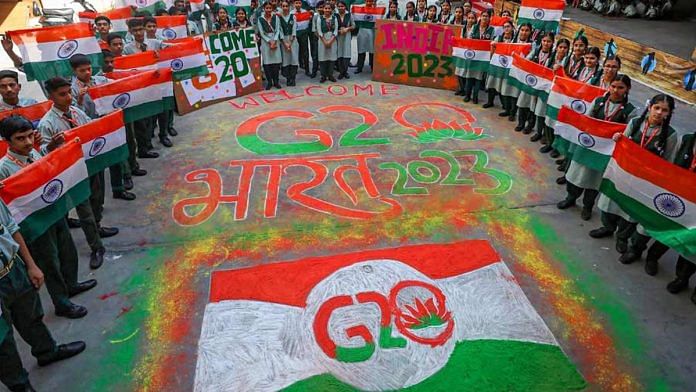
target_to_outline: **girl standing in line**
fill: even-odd
[[[554,129],[546,124],[547,113],[546,112],[546,106],[545,104],[543,113],[539,110],[535,110],[535,114],[541,118],[537,118],[537,122],[543,125],[543,133],[541,141],[544,146],[540,147],[540,152],[543,153],[551,152],[550,156],[555,159],[561,155],[552,146],[554,139]],[[564,68],[567,64],[569,57],[570,41],[564,38],[562,38],[557,41],[552,68],[555,71]]]
[[[466,79],[464,91],[464,102],[472,101],[474,104],[478,104],[479,100],[478,97],[481,83],[484,82],[484,72],[466,69],[464,74],[462,76]],[[482,12],[479,22],[473,27],[470,38],[482,40],[492,40],[494,36],[495,32],[494,28],[490,25],[490,15],[486,12]]]
[[[425,18],[424,20],[423,18],[423,22],[430,23],[436,23],[438,22],[437,15],[437,7],[433,5],[432,5],[427,8],[427,12]]]
[[[352,32],[355,28],[355,24],[349,12],[347,12],[347,6],[345,0],[340,0],[337,6],[338,12],[336,16],[338,27],[337,49],[338,53],[338,66],[339,72],[338,79],[349,79],[348,70],[351,54],[351,46]]]
[[[502,89],[502,85],[505,78],[496,76],[489,73],[487,77],[485,86],[488,94],[487,102],[481,107],[486,108],[494,107],[494,101],[495,97]],[[514,27],[512,22],[508,20],[503,25],[503,33],[497,37],[496,36],[495,42],[508,43],[512,43],[514,39]],[[503,98],[501,95],[501,102],[503,102]]]
[[[227,10],[223,7],[220,7],[217,11],[217,21],[213,23],[213,31],[225,31],[233,28],[232,22],[230,21]]]
[[[415,4],[412,2],[414,1],[410,1],[406,3],[406,13],[403,20],[416,22],[420,21],[419,15],[416,13]]]
[[[438,18],[438,23],[443,24],[451,24],[454,18],[454,16],[451,12],[451,4],[449,0],[445,0],[441,5],[442,9],[440,14]]]
[[[456,25],[460,25],[462,26],[466,24],[466,19],[464,18],[463,7],[459,6],[455,8],[454,12],[454,16],[451,24]]]
[[[509,121],[515,121],[517,110],[516,102],[519,95],[519,90],[515,87],[509,84],[506,79],[502,81],[500,93],[501,93],[503,107],[504,111],[498,114],[501,117],[508,117]],[[530,23],[527,23],[519,26],[516,37],[514,41],[516,43],[531,43],[530,39],[532,31],[532,27]]]
[[[401,20],[401,18],[398,12],[398,4],[394,2],[389,2],[388,12],[385,18],[388,20]]]
[[[250,27],[251,23],[250,22],[247,18],[247,14],[245,9],[241,7],[238,7],[235,13],[236,18],[235,19],[232,23],[233,28],[238,29]]]
[[[519,108],[518,121],[518,125],[513,129],[517,132],[521,131],[525,134],[531,133],[534,129],[536,121],[534,110],[537,103],[537,97],[533,96],[521,91],[517,100],[517,107]],[[555,36],[553,33],[546,33],[541,40],[541,45],[529,53],[528,60],[549,68],[553,61],[553,56],[552,49]],[[542,136],[538,133],[538,138],[534,137],[532,141],[536,141]]]
[[[586,221],[591,219],[592,210],[599,192],[599,187],[602,181],[603,172],[595,170],[575,161],[571,161],[566,177],[567,181],[566,187],[567,191],[567,197],[556,205],[560,209],[566,209],[575,205],[578,198],[583,195],[583,207],[581,213],[581,218]],[[595,99],[589,113],[591,117],[602,120],[626,124],[635,114],[636,108],[628,101],[631,84],[631,79],[625,75],[616,75],[614,80],[610,84],[609,92],[603,96]]]
[[[428,11],[427,2],[426,0],[417,0],[417,5],[416,12],[415,12],[418,17],[418,21],[425,22],[426,20],[427,15]]]
[[[596,86],[598,86],[601,78],[602,70],[600,69],[599,62],[601,55],[599,48],[595,47],[589,47],[584,56],[584,60],[582,65],[573,77],[575,79],[582,82]]]
[[[461,38],[470,38],[473,36],[474,28],[476,25],[477,21],[475,13],[471,12],[466,15],[466,21],[461,33]],[[455,74],[458,80],[458,88],[454,95],[458,96],[462,96],[465,94],[466,80],[464,75],[467,71],[463,68],[455,67]]]
[[[280,32],[280,26],[279,17],[275,14],[273,5],[268,1],[263,4],[263,14],[259,17],[257,27],[261,41],[261,57],[265,74],[267,79],[266,90],[270,90],[272,86],[280,89],[279,76],[282,59],[281,49],[279,48]]]
[[[287,86],[296,86],[296,76],[299,65],[299,45],[296,38],[297,37],[295,16],[290,13],[290,5],[289,0],[282,0],[281,5],[282,13],[279,17],[281,29],[280,39],[282,40],[282,73],[286,78]]]
[[[359,28],[357,37],[358,59],[357,70],[354,72],[357,74],[361,73],[365,63],[366,55],[369,54],[369,63],[372,71],[373,70],[374,58],[375,23],[374,21],[359,21],[355,23]],[[368,8],[376,9],[375,0],[365,0],[365,7]]]
[[[321,76],[320,83],[324,83],[327,79],[333,82],[337,82],[333,75],[334,63],[337,59],[337,45],[336,40],[338,33],[338,24],[330,4],[325,3],[323,7],[323,15],[318,19],[317,34],[319,41],[319,59]]]

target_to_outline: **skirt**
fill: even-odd
[[[603,173],[599,171],[595,170],[575,161],[571,161],[570,165],[565,176],[567,181],[580,188],[598,190],[603,178]]]

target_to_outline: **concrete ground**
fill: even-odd
[[[526,294],[593,390],[655,390],[694,391],[696,306],[688,300],[692,290],[673,296],[664,289],[673,276],[675,257],[672,253],[662,259],[659,276],[649,277],[643,272],[642,261],[628,266],[620,264],[611,239],[593,240],[586,233],[600,224],[597,212],[589,223],[579,219],[579,209],[560,211],[554,206],[565,194],[553,181],[559,175],[551,159],[537,152],[539,145],[512,131],[513,124],[496,116],[498,109],[483,110],[480,106],[463,103],[449,92],[398,86],[398,97],[346,98],[306,97],[239,110],[225,102],[176,119],[175,147],[167,150],[155,142],[160,159],[140,161],[150,175],[135,179],[137,200],[130,203],[107,198],[104,225],[120,227],[122,233],[105,241],[108,249],[104,266],[95,272],[88,269],[89,251],[80,229],[71,231],[81,254],[80,279],[97,278],[99,286],[73,300],[89,308],[89,316],[80,320],[57,319],[44,289],[41,293],[48,325],[58,341],[86,340],[89,349],[79,357],[44,368],[37,368],[26,344],[18,338],[23,360],[38,391],[191,390],[196,362],[196,345],[208,290],[209,271],[299,258],[410,243],[441,242],[480,237],[491,241],[516,276]],[[223,167],[219,163],[250,156],[235,144],[233,134],[237,125],[250,116],[278,109],[306,110],[331,104],[360,105],[378,114],[381,122],[374,129],[396,138],[405,131],[390,124],[389,114],[398,103],[441,101],[469,110],[493,139],[464,146],[477,146],[490,152],[491,167],[507,171],[515,179],[511,192],[482,207],[472,193],[464,192],[453,201],[451,194],[434,191],[428,199],[402,198],[405,212],[401,217],[375,223],[317,217],[317,213],[281,202],[276,219],[260,219],[261,206],[252,205],[248,220],[234,221],[230,204],[221,205],[211,220],[199,226],[183,227],[172,222],[172,205],[185,197],[201,196],[201,188],[188,185],[182,179],[188,171],[209,167]],[[509,229],[527,227],[533,235],[524,242],[499,227],[465,223],[489,219],[509,222]],[[693,132],[696,110],[680,103],[675,114],[675,127]],[[302,95],[305,87],[319,84],[300,75],[297,87],[284,89],[291,95]],[[635,86],[631,98],[638,105],[654,93],[644,86]],[[385,158],[402,159],[414,155],[404,147],[397,150],[379,150]],[[342,84],[368,84],[367,73]],[[377,178],[381,192],[389,192],[389,178]],[[585,309],[586,320],[563,309]],[[320,121],[312,126],[329,127],[332,122]],[[529,247],[537,248],[539,256],[529,255]],[[225,194],[233,193],[235,188],[226,184]],[[434,230],[428,227],[435,221],[440,222]],[[607,335],[605,340],[587,337]]]

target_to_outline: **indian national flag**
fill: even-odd
[[[2,181],[3,186],[0,190],[0,197],[8,207],[15,221],[19,224],[22,235],[27,242],[31,242],[41,235],[53,224],[64,217],[73,208],[87,199],[90,194],[87,169],[80,144],[76,142],[69,142],[56,149],[41,159],[23,168],[18,172]]]
[[[114,71],[132,71],[137,70],[144,71],[157,69],[157,54],[153,51],[146,51],[114,58]]]
[[[298,12],[293,15],[295,15],[296,25],[297,32],[303,31],[308,29],[312,18],[312,13],[308,11],[301,11],[303,12]]]
[[[132,16],[132,8],[128,7],[124,7],[105,11],[100,13],[88,12],[90,11],[83,12],[79,12],[79,16],[80,22],[90,23],[94,24],[94,19],[98,16],[105,16],[109,18],[111,22],[111,28],[110,32],[125,36],[128,31],[127,22]]]
[[[135,6],[138,10],[142,10],[149,11],[153,15],[155,15],[156,10],[161,9],[166,9],[166,5],[164,1],[160,0],[123,0],[127,6]]]
[[[495,15],[490,18],[490,26],[494,27],[495,32],[495,36],[499,36],[503,34],[503,25],[506,21],[511,20],[511,18],[506,16],[495,16]]]
[[[38,126],[38,123],[45,114],[49,111],[52,106],[52,101],[46,101],[35,104],[10,110],[0,110],[0,120],[13,115],[17,115],[22,116],[31,121],[35,128]],[[0,157],[5,155],[9,147],[7,143],[4,139],[0,139]],[[40,144],[35,143],[35,147],[38,151]]]
[[[28,80],[35,80],[44,81],[54,77],[68,77],[72,75],[72,69],[69,63],[69,58],[74,54],[80,53],[88,56],[92,64],[93,72],[96,73],[101,69],[102,59],[101,49],[88,23],[76,23],[68,25],[11,31],[7,33],[20,52]]]
[[[195,76],[203,76],[208,75],[209,71],[207,65],[207,57],[204,52],[204,47],[202,39],[191,38],[167,47],[159,51],[159,57],[157,61],[158,68],[171,68],[173,71],[173,76],[175,80],[180,80],[189,79]]]
[[[125,77],[112,82],[88,88],[88,93],[93,100],[97,111],[101,116],[118,109],[124,109],[124,121],[128,123],[155,115],[165,110],[163,99],[171,95],[172,87],[172,69],[160,69],[151,71],[139,72],[134,75]]]
[[[189,2],[191,11],[191,15],[190,15],[192,19],[199,19],[205,9],[205,0],[190,0]]]
[[[554,76],[553,70],[544,66],[528,60],[516,53],[511,57],[513,57],[512,65],[508,77],[508,83],[529,94],[540,98],[546,100],[548,96]]]
[[[168,40],[186,37],[188,36],[187,21],[187,17],[184,15],[178,15],[176,16],[159,16],[155,17],[157,24],[157,35],[163,37],[163,40]]]
[[[689,258],[696,256],[696,185],[696,173],[675,165],[649,152],[627,138],[623,136],[616,144],[614,152],[605,172],[600,191],[617,203],[621,209],[641,224],[649,235],[673,249],[680,254]]]
[[[533,44],[529,43],[509,43],[495,42],[492,43],[493,51],[489,63],[488,74],[498,78],[505,78],[508,76],[512,63],[512,53],[518,53],[523,56],[527,56],[531,50]]]
[[[477,71],[486,72],[489,66],[491,47],[491,41],[484,40],[457,38],[452,38],[452,55],[454,58],[455,67]]]
[[[386,12],[386,7],[367,7],[363,5],[352,5],[351,9],[351,13],[352,17],[355,22],[357,27],[362,28],[366,28],[370,29],[374,28],[375,22],[378,20],[383,18],[383,16]]]
[[[553,128],[556,120],[558,116],[558,112],[562,106],[567,106],[579,113],[588,115],[594,100],[607,92],[604,89],[566,77],[556,76],[554,80],[547,100],[546,119],[546,124]]]
[[[518,25],[525,23],[531,23],[534,29],[550,32],[557,32],[565,5],[565,0],[522,0],[518,13],[518,17],[517,21]]]
[[[586,384],[523,293],[510,271],[487,241],[477,240],[446,244],[409,246],[306,259],[233,270],[212,272],[210,298],[205,310],[199,342],[194,391],[260,391],[395,390],[408,387],[413,391],[458,390],[509,390],[511,385],[525,385],[528,389],[561,390],[581,389]]]
[[[118,110],[94,120],[85,125],[74,128],[64,134],[67,141],[78,140],[81,145],[88,171],[90,176],[127,159],[129,154],[128,147],[126,143],[126,133],[123,118],[123,110]]]
[[[231,18],[234,18],[235,13],[237,8],[243,8],[247,11],[248,17],[250,17],[251,5],[251,0],[215,0],[215,3],[225,8],[228,12]]]
[[[606,168],[613,151],[615,143],[612,138],[615,133],[622,133],[627,125],[620,123],[615,123],[597,119],[579,113],[564,105],[558,113],[558,118],[553,133],[558,136],[554,141],[554,147],[565,156],[569,150],[573,152],[571,159],[600,172]]]

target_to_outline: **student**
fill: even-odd
[[[213,31],[225,31],[233,28],[233,25],[229,17],[227,10],[223,7],[219,7],[216,14],[217,18],[216,17],[216,22],[213,23]],[[243,9],[244,8],[238,8]]]
[[[336,14],[336,18],[338,26],[337,48],[338,56],[338,64],[339,72],[338,79],[349,79],[348,71],[351,55],[351,50],[352,32],[355,28],[355,23],[352,18],[351,14],[347,10],[347,6],[345,0],[340,0],[337,5],[338,13]]]
[[[97,40],[101,49],[108,49],[108,45],[107,38],[110,32],[111,26],[111,22],[109,18],[103,15],[99,15],[94,19],[94,23],[97,34]]]
[[[247,11],[242,7],[238,7],[235,12],[235,19],[232,23],[232,27],[235,29],[241,29],[251,27],[253,26],[247,17]]]
[[[323,7],[323,14],[318,20],[316,28],[317,34],[320,41],[319,46],[319,58],[321,73],[320,83],[324,83],[327,79],[333,82],[337,82],[333,75],[334,63],[337,59],[337,45],[336,41],[338,33],[338,23],[329,3],[325,3]]]
[[[143,21],[145,29],[145,39],[158,40],[164,40],[164,38],[157,34],[157,22],[155,18],[151,16],[143,17]]]
[[[451,24],[454,19],[454,16],[451,11],[451,4],[449,0],[445,0],[445,1],[441,3],[441,11],[438,17],[438,23],[443,24]]]
[[[309,47],[312,60],[312,68],[311,73],[308,67],[305,71],[305,75],[311,78],[315,78],[319,70],[319,62],[318,55],[319,45],[319,41],[318,37],[316,33],[316,27],[319,19],[323,11],[323,6],[324,2],[321,0],[315,4],[314,9],[310,10],[313,12],[311,21],[310,22],[310,29],[308,37],[309,41]]]
[[[274,5],[267,0],[263,5],[264,12],[258,20],[258,29],[261,40],[261,58],[263,63],[264,71],[267,79],[266,90],[270,90],[272,87],[281,88],[279,81],[279,74],[282,61],[282,55],[279,47],[280,33],[280,25],[279,18],[274,12]]]
[[[70,297],[91,289],[96,286],[97,281],[93,279],[82,282],[77,282],[78,266],[78,254],[65,219],[61,219],[48,228],[43,234],[27,244],[31,255],[44,275],[47,289],[54,305],[56,316],[74,319],[84,317],[87,313],[87,309],[70,301]],[[10,116],[2,121],[0,128],[0,133],[8,144],[8,151],[0,160],[0,180],[10,177],[28,165],[41,159],[41,155],[33,147],[34,141],[37,134],[34,130],[32,124],[26,118],[19,116]],[[62,132],[47,140],[45,151],[51,151],[64,142]]]
[[[552,151],[553,135],[553,130],[547,126],[545,121],[547,108],[547,102],[543,99],[538,99],[534,109],[534,114],[536,117],[536,134],[532,136],[531,141],[535,141],[540,140],[543,145],[539,150],[542,153],[547,153]],[[562,66],[564,61],[567,57],[569,49],[569,41],[565,39],[559,39],[555,46],[555,52],[552,48],[552,59],[548,67],[553,69],[557,65]]]
[[[280,39],[282,43],[282,73],[286,78],[287,86],[295,86],[295,80],[299,63],[298,55],[299,53],[299,46],[296,40],[296,23],[294,14],[290,14],[290,7],[289,0],[283,0],[281,3],[282,12],[279,19],[280,23]]]
[[[463,9],[461,6],[455,7],[453,19],[451,24],[456,25],[462,25],[462,26],[466,24],[466,20],[464,16]]]
[[[81,341],[57,345],[43,320],[44,315],[40,298],[37,291],[44,282],[44,275],[35,262],[28,249],[16,223],[4,202],[0,201],[0,271],[0,357],[2,361],[0,368],[0,381],[11,391],[34,391],[28,378],[28,374],[21,361],[14,338],[12,325],[16,328],[20,335],[31,347],[31,353],[38,361],[40,367],[75,356],[82,352],[87,346]],[[23,138],[30,135],[33,131],[23,132],[7,129],[3,124],[10,125],[22,120],[25,124],[29,121],[19,116],[11,116],[0,124],[0,132],[10,140],[13,134]]]
[[[2,70],[0,73],[0,95],[2,96],[2,100],[0,100],[0,111],[6,110],[10,110],[31,105],[38,103],[36,100],[29,98],[21,98],[19,95],[22,87],[18,79],[18,73],[11,70]]]
[[[573,78],[579,81],[596,86],[598,86],[601,78],[602,72],[599,65],[599,60],[601,56],[599,48],[595,47],[589,47],[584,56],[583,64],[573,76]]]
[[[414,2],[409,0],[406,4],[406,12],[403,18],[404,21],[411,21],[416,22],[420,21],[420,19],[417,12],[416,11],[416,7]]]
[[[102,51],[102,66],[100,71],[100,75],[101,74],[109,73],[114,71],[114,59],[116,56],[109,50],[105,49],[103,50]]]
[[[502,104],[504,111],[498,114],[501,118],[507,116],[509,121],[515,121],[516,115],[518,109],[516,103],[520,92],[517,88],[509,84],[505,78],[502,83],[500,93],[502,100]],[[517,43],[531,43],[532,27],[530,23],[525,23],[518,28],[514,42]]]
[[[651,99],[642,115],[638,118],[634,118],[629,122],[623,135],[647,150],[671,162],[676,154],[678,137],[670,123],[674,110],[674,99],[670,96],[663,94],[658,94]],[[633,248],[629,254],[628,249],[628,240],[635,231],[636,223],[615,203],[604,194],[600,194],[597,205],[601,211],[601,219],[603,226],[589,232],[590,236],[594,238],[604,238],[616,233],[616,249],[623,256],[618,260],[626,265],[638,259],[644,249]],[[614,138],[618,138],[620,134],[616,134]]]
[[[572,47],[573,47],[572,54],[569,58],[564,70],[566,74],[570,77],[575,79],[575,75],[577,75],[584,64],[584,57],[586,53],[588,45],[588,39],[583,35],[579,35],[573,40]]]
[[[299,67],[305,70],[306,74],[309,70],[309,37],[310,25],[309,23],[301,28],[298,24],[296,27],[296,40],[298,44],[298,57]],[[308,12],[302,6],[302,0],[294,0],[293,3],[294,7],[292,11],[293,14]]]
[[[466,15],[466,21],[461,33],[461,38],[472,38],[477,21],[475,13],[471,12]],[[465,68],[455,67],[455,75],[457,76],[458,84],[458,88],[454,95],[459,96],[465,96],[466,80],[464,76],[466,72]]]
[[[578,198],[583,195],[583,207],[581,213],[581,218],[586,221],[591,220],[592,209],[599,194],[599,189],[603,176],[603,172],[592,169],[576,161],[572,161],[566,174],[567,184],[566,183],[567,197],[556,205],[560,209],[566,209],[575,205]],[[593,103],[589,113],[591,117],[606,121],[626,124],[635,114],[636,108],[628,101],[631,84],[631,79],[626,75],[616,75],[610,85],[609,90],[604,96],[596,98]]]
[[[369,66],[373,72],[374,58],[375,22],[360,21],[355,23],[359,28],[357,38],[358,60],[357,69],[354,73],[358,74],[362,72],[367,54],[369,53]],[[365,8],[375,8],[375,0],[365,0]]]
[[[489,74],[488,73],[485,87],[487,91],[487,102],[481,107],[486,108],[494,107],[494,101],[495,97],[502,89],[502,84],[505,78]],[[503,33],[497,37],[496,36],[495,42],[508,43],[512,43],[514,39],[514,27],[512,22],[508,20],[503,25]],[[501,104],[503,99],[501,95]]]
[[[467,2],[469,1],[465,2],[464,2],[462,6],[463,10],[463,15],[468,15],[471,11],[472,13],[472,6],[471,2]]]
[[[385,19],[390,20],[401,20],[401,17],[398,12],[398,4],[394,2],[390,2],[389,4],[388,11],[385,17]]]
[[[466,102],[472,101],[474,104],[478,104],[479,100],[478,96],[481,84],[484,80],[484,72],[469,69],[465,69],[462,75],[465,79],[464,97],[463,101]],[[478,23],[473,28],[469,38],[483,40],[492,40],[494,36],[495,32],[494,28],[489,25],[490,19],[490,14],[483,12]]]
[[[621,59],[617,56],[606,57],[602,69],[602,75],[599,82],[599,87],[609,90],[611,84],[616,78],[621,67]]]
[[[116,57],[123,55],[124,43],[123,38],[119,35],[115,33],[110,33],[107,37],[107,42],[109,47],[109,51]]]
[[[421,20],[426,23],[438,23],[437,12],[437,7],[433,5],[429,6],[428,6],[425,17]]]
[[[525,135],[531,133],[534,129],[536,121],[536,117],[534,112],[538,99],[536,97],[521,91],[517,100],[517,107],[519,108],[518,123],[514,130],[518,132],[522,131]],[[541,45],[531,51],[527,59],[540,65],[550,68],[553,61],[553,56],[552,49],[555,36],[553,33],[546,33],[541,40]],[[542,134],[538,133],[532,137],[532,141],[538,141]]]

